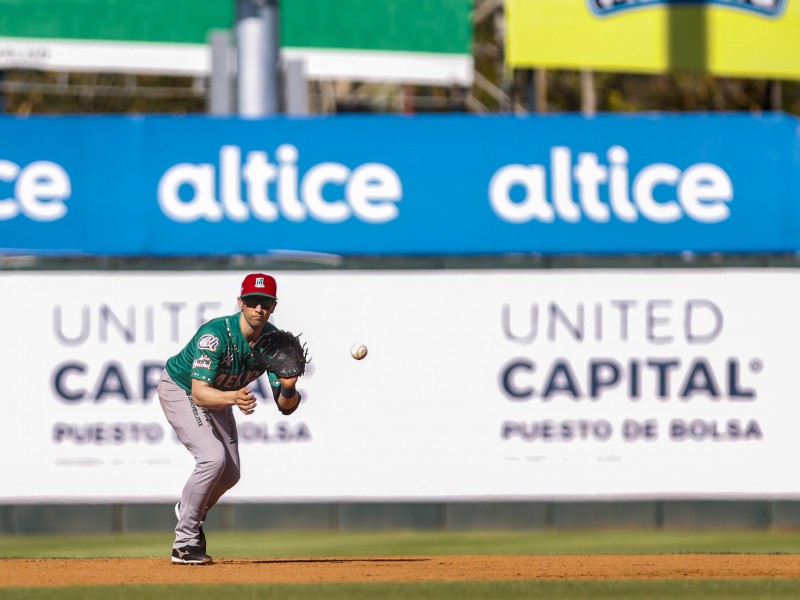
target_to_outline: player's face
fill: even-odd
[[[256,296],[254,297],[239,298],[239,306],[243,314],[245,319],[251,327],[256,328],[262,327],[267,321],[275,309],[276,305],[276,300],[265,297]]]

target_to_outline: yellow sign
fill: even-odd
[[[505,0],[507,24],[506,53],[509,66],[516,68],[536,67],[634,72],[666,72],[672,70],[691,70],[736,77],[766,77],[778,79],[800,79],[800,0]]]

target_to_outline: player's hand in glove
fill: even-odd
[[[276,329],[263,333],[256,343],[253,348],[253,360],[260,367],[275,374],[282,379],[290,379],[304,375],[306,364],[310,361],[306,345],[300,342],[299,337],[288,331]]]

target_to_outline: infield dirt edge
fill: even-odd
[[[25,559],[0,559],[0,587],[141,584],[224,584],[440,581],[626,579],[788,578],[800,578],[800,555],[776,554],[703,554],[560,555],[418,556],[296,558],[218,558],[212,565],[200,566],[172,565],[169,558]]]

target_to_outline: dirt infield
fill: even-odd
[[[688,579],[711,578],[800,578],[800,555],[704,554],[675,554],[671,555],[581,555],[362,557],[291,559],[257,558],[220,559],[208,566],[175,566],[165,559],[0,559],[0,587],[136,584],[190,584],[375,582],[570,579]]]

